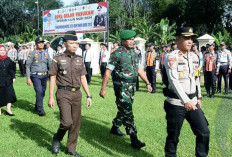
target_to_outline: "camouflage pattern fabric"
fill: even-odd
[[[114,87],[116,99],[116,102],[118,110],[116,118],[113,121],[113,125],[120,127],[122,124],[125,128],[128,135],[137,133],[136,127],[134,122],[134,118],[132,110],[132,106],[134,99],[134,94],[136,86],[136,81],[138,74],[138,57],[136,53],[131,49],[132,50],[127,50],[123,47],[121,47],[113,53],[112,53],[110,58],[109,67],[114,67],[116,76],[116,80],[114,82]]]

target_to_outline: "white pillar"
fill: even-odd
[[[142,38],[138,37],[136,38],[134,39],[136,40],[134,40],[137,45],[137,47],[141,50],[142,56],[142,64],[145,69],[145,55],[146,51],[145,50],[145,46],[146,40]]]

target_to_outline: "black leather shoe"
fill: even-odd
[[[214,98],[215,97],[213,93],[211,96],[211,98]]]
[[[59,152],[60,146],[60,142],[61,141],[57,140],[57,134],[54,134],[52,144],[52,151],[54,154],[58,154]]]
[[[223,94],[227,95],[228,93],[228,91]]]
[[[138,139],[136,134],[132,134],[131,136],[130,134],[131,142],[131,146],[136,149],[139,149],[147,145],[139,140]]]
[[[84,157],[76,152],[66,152],[67,155],[70,155],[76,157]]]
[[[38,115],[41,116],[45,116],[47,114],[43,111],[38,111]]]
[[[203,96],[206,97],[210,97],[210,94],[208,92],[207,95]]]
[[[118,136],[125,136],[125,134],[121,132],[119,128],[115,126],[112,126],[111,131],[110,129],[110,133]]]
[[[5,111],[5,115],[10,116],[14,116],[16,115],[12,113],[11,115],[9,112]]]

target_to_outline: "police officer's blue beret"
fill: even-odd
[[[176,32],[176,36],[196,36],[195,32],[194,34],[193,32],[193,28],[191,27],[179,27],[181,28],[177,28]]]
[[[136,32],[132,30],[123,30],[120,34],[120,38],[123,40],[127,40],[131,38],[136,36]]]
[[[74,41],[78,40],[76,34],[76,32],[74,31],[67,31],[64,36],[64,39],[65,41],[70,40],[74,40]]]
[[[41,37],[37,37],[35,41],[35,43],[41,42],[45,42],[43,38]]]

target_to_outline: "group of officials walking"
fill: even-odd
[[[163,93],[166,98],[164,102],[164,109],[166,113],[167,127],[167,136],[165,146],[165,156],[176,156],[177,144],[178,146],[180,132],[184,119],[188,121],[196,138],[196,144],[195,155],[199,157],[204,157],[208,155],[209,147],[209,138],[210,134],[207,120],[201,108],[201,102],[200,69],[204,66],[205,85],[207,92],[207,96],[210,96],[209,88],[213,89],[211,97],[213,97],[216,91],[215,76],[218,75],[219,82],[222,75],[227,83],[225,87],[225,94],[228,94],[228,75],[231,71],[231,56],[230,52],[226,50],[225,43],[221,43],[221,49],[218,53],[214,52],[215,43],[209,43],[206,52],[200,53],[197,49],[197,45],[193,43],[193,37],[197,35],[193,33],[193,28],[189,27],[181,27],[176,30],[176,41],[169,45],[162,46],[163,51],[160,55],[155,51],[153,43],[149,44],[148,49],[145,55],[146,75],[141,62],[141,52],[137,47],[134,41],[136,34],[133,30],[125,30],[121,32],[120,37],[122,41],[120,47],[118,42],[114,42],[114,47],[111,53],[107,50],[107,45],[102,44],[99,59],[99,63],[103,80],[101,89],[99,94],[103,99],[106,94],[106,86],[111,75],[116,99],[117,111],[116,117],[112,120],[112,126],[110,133],[117,136],[126,136],[119,129],[123,125],[131,140],[131,146],[136,149],[143,148],[146,144],[138,139],[137,130],[134,120],[133,109],[134,95],[136,90],[138,90],[138,75],[146,84],[148,92],[152,93],[156,93],[156,74],[158,69],[161,69],[162,79],[165,86]],[[56,101],[60,111],[60,125],[53,137],[52,146],[52,153],[59,154],[60,144],[67,131],[69,134],[66,149],[66,153],[70,155],[80,157],[81,155],[76,152],[77,138],[79,133],[81,122],[81,104],[82,96],[80,88],[82,86],[87,96],[87,108],[92,107],[92,97],[88,88],[91,83],[93,53],[90,50],[91,44],[86,44],[85,51],[80,51],[75,31],[67,31],[63,38],[65,51],[56,55],[51,57],[48,51],[44,50],[44,39],[39,37],[35,40],[36,46],[35,50],[28,54],[26,64],[26,71],[27,83],[29,86],[33,84],[36,94],[35,110],[39,116],[45,116],[43,104],[43,99],[45,95],[47,79],[50,75],[49,96],[48,106],[52,108],[55,107],[54,93],[55,85],[57,86],[56,97]],[[15,65],[12,59],[7,77],[11,78],[11,86],[15,76]],[[6,59],[5,53],[5,49],[1,48],[0,65],[2,60]],[[20,59],[24,65],[25,55],[19,53]],[[218,92],[221,92],[221,86],[218,86]],[[0,92],[7,89],[1,87]],[[10,103],[16,102],[12,98]],[[22,47],[18,50],[22,51]]]

